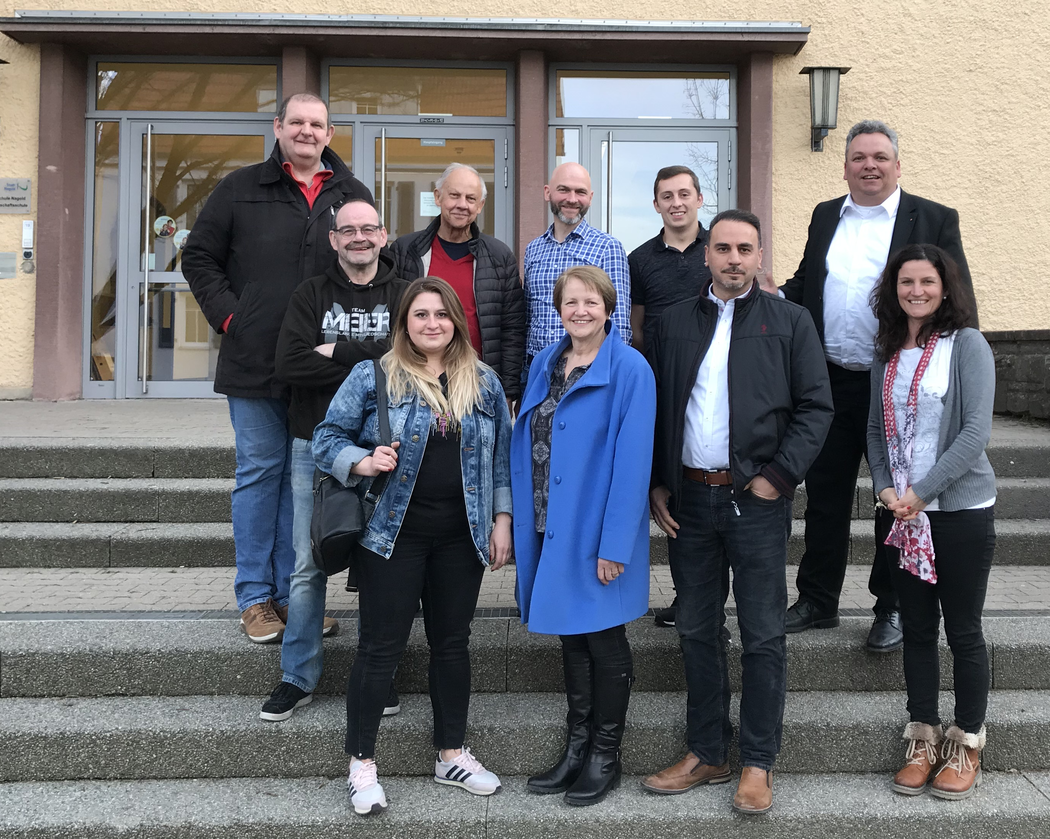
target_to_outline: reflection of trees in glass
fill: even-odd
[[[684,90],[686,101],[683,106],[686,118],[707,119],[723,119],[728,117],[729,91],[728,81],[724,79],[710,78],[689,78],[684,81]]]
[[[272,112],[276,110],[276,68],[272,65],[202,65],[99,64],[97,72],[97,103],[101,110],[138,110],[227,112]]]
[[[112,122],[97,122],[95,133],[94,197],[91,323],[91,380],[96,381],[111,381],[114,377],[116,293],[116,258],[118,243],[117,206],[118,176],[119,124]]]
[[[704,199],[702,213],[711,217],[718,213],[718,148],[717,143],[687,143],[687,150],[688,165],[693,169],[699,179]]]

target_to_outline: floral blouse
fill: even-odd
[[[552,374],[549,394],[537,407],[533,412],[531,420],[533,495],[535,515],[536,530],[543,533],[546,529],[546,518],[549,492],[551,443],[553,419],[558,404],[564,395],[584,374],[591,365],[575,367],[566,380],[565,371],[567,359],[563,355],[557,362]]]

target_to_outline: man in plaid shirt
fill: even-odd
[[[589,173],[578,163],[568,162],[555,168],[548,183],[544,188],[544,197],[549,203],[555,220],[546,231],[527,246],[524,258],[524,287],[527,305],[528,327],[524,376],[528,375],[532,360],[539,352],[565,335],[559,314],[553,304],[553,289],[556,279],[567,268],[579,265],[591,265],[601,268],[610,276],[617,293],[616,307],[611,317],[626,344],[631,345],[632,335],[629,316],[631,307],[629,269],[625,250],[619,241],[589,225],[584,218],[593,198]]]

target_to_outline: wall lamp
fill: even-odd
[[[823,152],[823,140],[827,135],[829,130],[837,128],[837,118],[839,94],[839,77],[852,69],[848,67],[803,67],[799,74],[810,76],[811,126],[811,152]]]

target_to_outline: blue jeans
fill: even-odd
[[[680,637],[688,690],[687,737],[688,747],[702,762],[716,767],[726,762],[733,729],[730,720],[730,686],[723,628],[726,621],[724,606],[729,594],[722,583],[727,567],[731,567],[743,651],[740,723],[741,765],[770,770],[780,749],[786,685],[786,645],[785,634],[787,542],[790,530],[791,503],[786,497],[766,502],[745,491],[734,498],[731,487],[710,487],[685,478],[680,499],[672,499],[672,514],[680,525],[677,538],[668,540],[670,567],[678,598],[676,627]]]
[[[289,579],[294,567],[295,555],[292,544],[291,437],[287,429],[287,408],[279,399],[228,397],[229,411],[235,434],[236,468],[235,488],[232,493],[232,517],[236,556],[235,594],[238,607],[241,611],[272,598],[280,605],[288,603]]]
[[[313,507],[313,476],[315,468],[310,441],[297,438],[292,441],[291,480],[294,514],[292,539],[295,550],[295,568],[290,580],[289,607],[288,619],[283,639],[281,656],[282,680],[310,693],[315,689],[321,674],[323,661],[322,635],[327,583],[327,578],[313,560],[310,538],[310,526]]]

